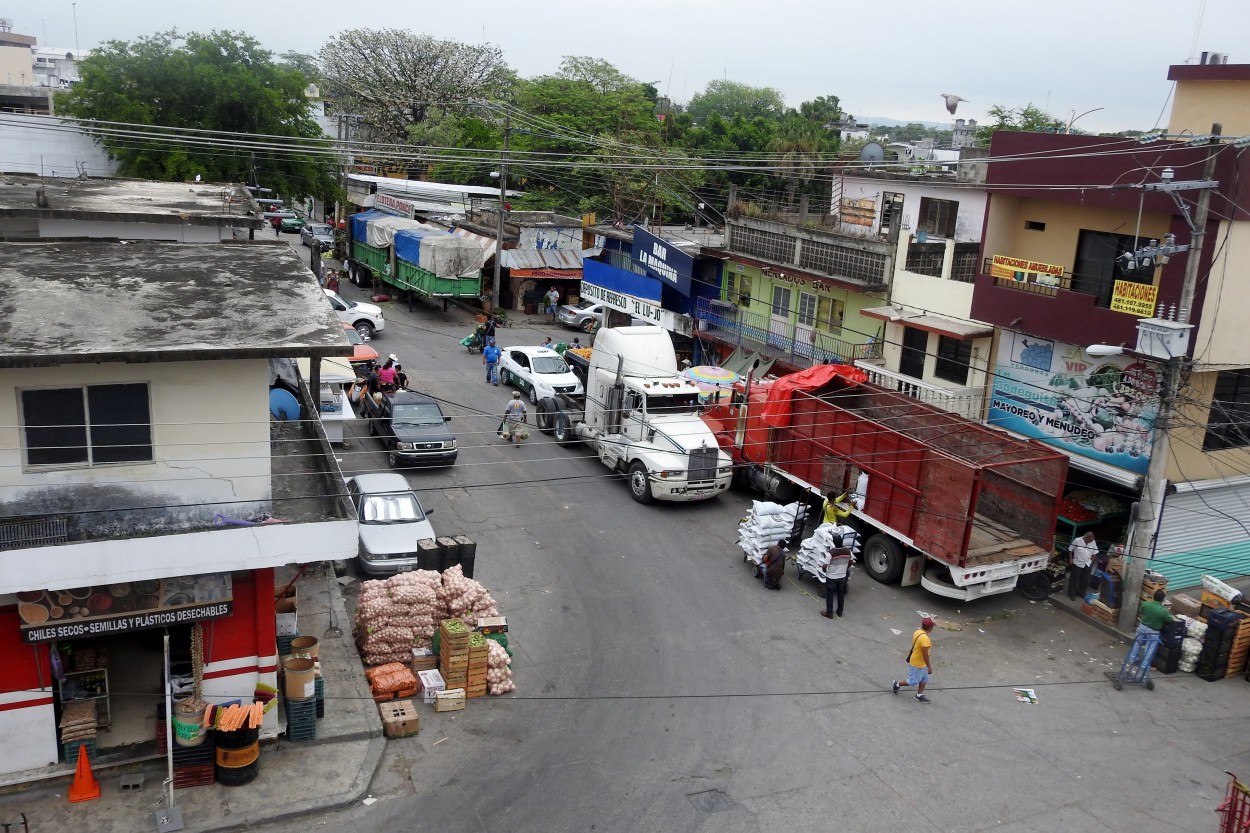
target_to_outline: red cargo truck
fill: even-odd
[[[740,383],[730,403],[712,407],[705,416],[721,444],[734,458],[736,476],[777,500],[794,500],[802,490],[819,497],[829,493],[853,492],[853,516],[864,537],[863,564],[873,578],[884,583],[920,584],[946,598],[971,599],[1012,590],[1020,576],[1044,569],[1052,552],[1059,502],[1068,467],[1068,457],[1038,442],[1023,440],[867,382],[863,373],[854,367],[823,365],[776,380]]]

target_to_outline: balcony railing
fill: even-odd
[[[702,329],[720,340],[776,358],[795,367],[807,367],[814,364],[835,363],[847,363],[880,356],[880,345],[873,343],[854,343],[837,338],[834,333],[796,321],[777,319],[707,298],[700,298],[696,309]]]
[[[959,415],[974,421],[980,421],[983,412],[984,394],[982,389],[974,387],[944,388],[883,367],[870,361],[857,361],[855,366],[867,373],[870,382],[884,388],[897,391],[919,401]]]

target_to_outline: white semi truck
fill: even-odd
[[[603,465],[626,476],[632,498],[643,504],[653,500],[692,501],[712,498],[727,490],[732,478],[732,462],[699,414],[699,388],[679,374],[669,332],[654,326],[632,326],[599,330],[588,358],[583,351],[568,350],[563,355],[582,382],[585,394],[561,394],[538,401],[536,420],[539,430],[553,435],[562,446],[579,440],[594,448]]]

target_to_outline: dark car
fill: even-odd
[[[393,467],[424,465],[450,466],[455,463],[458,453],[456,437],[446,426],[451,417],[444,416],[437,402],[429,396],[409,391],[398,391],[393,394],[366,395],[361,399],[362,415],[368,420],[370,433],[380,437],[388,455],[388,462]]]

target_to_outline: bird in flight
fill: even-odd
[[[946,108],[950,114],[954,115],[958,104],[966,100],[957,95],[951,94],[940,94],[943,99],[945,100]]]

